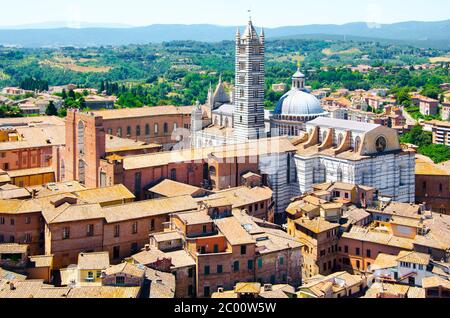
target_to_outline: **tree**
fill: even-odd
[[[396,96],[397,103],[401,105],[407,106],[407,107],[411,105],[411,98],[409,92],[409,88],[405,87],[402,87],[397,91]]]
[[[408,143],[413,144],[419,147],[423,147],[428,145],[432,143],[432,134],[428,132],[423,131],[423,130],[422,126],[418,125],[417,125],[412,128],[410,132],[405,134],[401,137],[401,141],[405,143]]]
[[[48,116],[54,116],[58,115],[58,111],[56,107],[55,106],[53,101],[50,101],[45,111],[45,114]]]
[[[67,99],[67,97],[68,97],[65,89],[62,89],[62,91],[61,96],[63,100]]]
[[[74,99],[75,101],[76,97],[75,93],[73,89],[70,89],[68,95],[68,97]]]
[[[421,93],[422,93],[422,95],[435,99],[439,99],[439,94],[441,93],[441,89],[438,87],[430,84],[426,84],[428,85],[425,85]]]

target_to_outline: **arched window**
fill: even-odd
[[[83,160],[79,160],[78,165],[78,179],[79,183],[83,184],[84,186],[85,182],[85,162]]]
[[[65,165],[64,160],[61,160],[60,173],[60,180],[63,181],[65,180]]]
[[[389,187],[388,180],[387,176],[388,168],[386,165],[382,165],[380,169],[380,184],[379,189],[385,189]]]
[[[145,126],[145,132],[146,136],[149,136],[150,134],[150,126],[151,125],[147,124]]]
[[[325,165],[321,164],[313,169],[313,182],[314,184],[318,184],[323,183],[327,181],[326,170],[326,169]]]
[[[79,154],[84,154],[85,138],[85,125],[83,121],[79,121],[78,126],[78,150]]]
[[[154,127],[154,131],[155,135],[158,135],[159,131],[159,129],[157,128],[159,128],[158,124],[155,124]]]
[[[324,131],[322,135],[322,142],[323,144],[326,140],[327,136],[327,131]]]
[[[400,186],[405,185],[408,183],[408,179],[407,168],[404,166],[400,166],[399,169],[399,178]]]
[[[338,168],[337,173],[337,180],[338,182],[342,182],[343,180],[343,172],[341,168]]]
[[[112,135],[113,133],[113,131],[110,127],[107,131],[107,134]]]
[[[341,146],[342,143],[344,138],[342,133],[340,133],[338,137],[338,139],[337,146]]]
[[[127,137],[131,136],[131,126],[127,126]]]
[[[141,134],[141,129],[140,125],[137,125],[136,128],[136,136],[140,136]]]
[[[164,134],[167,134],[168,132],[168,124],[166,123],[164,123],[163,130]]]
[[[355,139],[355,142],[354,151],[357,152],[359,151],[361,144],[361,139],[358,135]]]
[[[178,180],[177,179],[177,173],[176,169],[171,169],[170,174],[170,179],[174,181]]]
[[[173,126],[173,130],[176,131],[177,131],[178,128],[177,123],[174,123]]]
[[[213,166],[212,166],[209,168],[210,176],[216,176],[216,168]]]
[[[122,137],[122,129],[120,126],[117,130],[117,137]]]
[[[371,185],[370,175],[368,171],[363,171],[362,174],[362,185],[368,186],[372,186]]]
[[[229,127],[229,120],[227,116],[225,119],[225,127]]]

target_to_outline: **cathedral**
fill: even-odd
[[[224,84],[221,80],[213,93],[211,86],[208,95],[206,117],[199,105],[192,112],[191,135],[193,147],[212,146],[240,143],[255,139],[261,139],[267,136],[265,127],[264,94],[265,72],[265,36],[263,30],[258,34],[250,18],[246,29],[242,35],[238,28],[236,35],[235,87],[231,97],[225,90]],[[201,118],[202,123],[193,123]]]
[[[305,122],[330,115],[322,109],[320,101],[306,88],[305,75],[301,72],[299,63],[297,71],[292,78],[292,86],[290,91],[283,95],[273,112],[264,110],[265,52],[265,37],[263,29],[259,36],[250,20],[245,31],[242,36],[238,28],[236,35],[235,86],[232,90],[231,94],[227,93],[225,85],[220,78],[215,90],[210,86],[205,107],[196,107],[192,113],[191,136],[192,147],[218,146],[239,143],[254,139],[260,139],[269,136],[298,136],[305,131]],[[193,123],[197,120],[202,123]]]
[[[242,36],[238,28],[236,35],[236,69],[234,90],[229,95],[221,78],[215,90],[210,87],[206,105],[194,107],[191,116],[191,146],[195,148],[214,147],[227,145],[231,146],[269,137],[265,142],[269,143],[288,137],[293,148],[270,156],[258,156],[258,173],[266,176],[268,183],[274,192],[275,208],[275,219],[279,221],[283,219],[284,212],[291,198],[312,190],[315,183],[343,182],[378,188],[381,194],[389,196],[399,202],[414,202],[415,182],[414,173],[415,163],[414,154],[401,148],[398,135],[395,130],[382,126],[329,118],[329,114],[322,108],[319,100],[309,92],[305,85],[306,78],[299,66],[292,78],[292,87],[280,100],[273,112],[264,111],[264,71],[265,41],[264,30],[258,35],[251,20]]]

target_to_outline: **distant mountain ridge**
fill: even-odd
[[[156,43],[180,40],[188,40],[208,42],[215,42],[234,39],[236,26],[223,26],[204,24],[183,25],[179,24],[158,24],[142,27],[88,27],[96,24],[88,24],[83,28],[51,28],[17,29],[0,30],[0,44],[28,47],[69,46],[83,47],[90,46]],[[350,23],[342,25],[324,24],[297,26],[289,26],[274,28],[265,28],[267,38],[300,38],[305,35],[315,35],[346,36],[364,38],[392,40],[411,41],[427,46],[431,43],[439,44],[444,48],[450,49],[450,19],[445,21],[427,22],[412,21],[389,24],[379,24],[360,22]]]

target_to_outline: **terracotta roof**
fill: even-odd
[[[8,172],[9,177],[14,178],[26,176],[30,176],[34,175],[45,174],[54,173],[54,171],[52,167],[39,167],[41,168],[37,168],[25,169],[8,171],[7,174]]]
[[[94,252],[92,253],[79,253],[78,257],[78,261],[77,265],[78,269],[83,270],[102,270],[108,268],[110,264],[109,259],[109,253],[107,252]]]
[[[146,268],[145,273],[146,279],[150,281],[150,298],[174,298],[176,286],[175,277],[172,273],[167,273],[148,268]]]
[[[119,222],[123,220],[127,220],[136,219],[179,212],[197,210],[197,204],[191,196],[183,196],[183,197],[171,198],[166,198],[143,201],[108,207],[103,207],[103,214],[107,222],[110,223]],[[128,213],[123,213],[125,209]]]
[[[156,262],[165,258],[169,258],[166,254],[158,249],[153,248],[148,250],[143,250],[140,252],[131,256],[132,259],[136,262],[143,265],[147,265],[152,264]]]
[[[3,298],[65,298],[71,288],[63,287],[56,287],[49,285],[44,284],[42,280],[25,280],[19,281],[15,280],[5,284],[0,285],[0,299]],[[14,285],[14,288],[10,288],[11,283]]]
[[[396,267],[397,265],[397,260],[398,256],[381,253],[379,253],[373,264],[370,266],[371,270],[382,269]]]
[[[445,170],[442,166],[437,165],[433,163],[427,162],[424,161],[419,158],[416,158],[416,167],[415,174],[418,175],[427,175],[446,176],[450,176],[450,171]]]
[[[53,265],[53,255],[38,255],[34,256],[29,256],[30,262],[34,263],[34,267],[38,268],[41,267],[52,267]]]
[[[358,240],[367,242],[371,242],[384,245],[398,247],[408,250],[412,250],[413,246],[414,240],[405,238],[397,237],[391,234],[391,233],[368,229],[357,226],[353,226],[350,232],[343,233],[342,237],[345,238]]]
[[[301,286],[300,291],[306,291],[310,292],[317,297],[324,297],[328,294],[334,293],[338,293],[346,288],[354,286],[362,282],[364,277],[357,275],[353,275],[346,272],[337,272],[328,276],[315,279],[311,282]]]
[[[397,202],[394,201],[389,204],[384,210],[380,211],[376,211],[376,213],[386,214],[394,216],[407,217],[411,218],[420,219],[421,217],[418,213],[420,210],[420,205],[412,204]]]
[[[423,288],[428,289],[428,288],[443,287],[447,289],[450,289],[450,281],[444,279],[438,276],[429,276],[431,277],[426,277],[422,279],[422,284]]]
[[[296,148],[291,144],[287,137],[276,137],[268,139],[262,139],[241,144],[229,145],[214,147],[196,148],[190,149],[176,150],[168,152],[162,152],[136,156],[127,156],[123,161],[124,170],[131,170],[166,165],[170,163],[200,161],[211,157],[221,159],[230,157],[259,156],[288,152],[295,152]]]
[[[228,242],[232,245],[240,245],[256,243],[256,242],[252,237],[243,227],[239,221],[234,217],[227,217],[227,218],[216,220],[215,223],[220,232],[225,236]]]
[[[236,293],[247,294],[259,294],[261,290],[261,284],[259,283],[237,283],[234,289],[235,294]]]
[[[29,245],[24,245],[13,243],[3,243],[5,244],[0,244],[0,254],[23,254],[27,253]]]
[[[14,189],[4,189],[0,190],[0,199],[4,200],[5,199],[20,199],[32,197],[29,191],[24,188],[16,188]]]
[[[106,144],[106,152],[109,153],[120,152],[134,150],[143,149],[160,148],[163,146],[156,144],[148,144],[144,142],[131,139],[122,138],[115,136],[106,134],[105,138]]]
[[[389,283],[385,283],[375,282],[367,291],[364,298],[377,298],[380,294],[384,294],[409,298],[425,298],[425,292],[423,288],[413,287],[405,285]]]
[[[165,232],[154,234],[152,236],[155,240],[157,242],[161,242],[175,240],[179,240],[183,238],[182,235],[177,232],[173,231],[174,232]]]
[[[89,204],[73,205],[66,203],[55,209],[44,209],[43,214],[44,218],[48,224],[57,223],[74,222],[82,220],[89,220],[100,219],[104,217],[102,209],[100,205],[96,203],[94,204]]]
[[[401,251],[398,256],[396,260],[399,262],[405,262],[428,266],[432,257],[430,255],[417,252]]]
[[[79,287],[71,289],[68,294],[67,298],[101,298],[105,299],[118,298],[137,298],[140,292],[141,287],[124,287],[102,286],[89,286],[87,287]]]
[[[175,197],[179,196],[192,195],[201,189],[196,187],[186,184],[170,180],[171,179],[165,179],[155,186],[147,191],[161,195],[165,197]]]
[[[31,127],[18,127],[14,128],[17,132],[20,137],[20,141],[14,141],[0,142],[0,151],[13,150],[29,148],[49,147],[63,145],[65,144],[65,126],[58,124],[59,125],[54,125]]]
[[[405,226],[417,228],[423,227],[420,219],[415,219],[407,217],[398,216],[396,215],[397,216],[392,216],[390,222],[392,224]]]
[[[184,250],[176,250],[178,251],[166,252],[165,251],[166,256],[172,259],[172,263],[174,270],[175,268],[192,267],[196,265],[196,264],[195,260]]]
[[[233,188],[212,193],[207,196],[197,199],[197,201],[202,201],[209,205],[223,206],[230,205],[234,208],[240,208],[263,201],[268,200],[272,198],[273,192],[270,188],[266,187],[255,187],[251,188],[244,186],[241,187]],[[217,201],[214,204],[214,200],[219,200]]]
[[[23,275],[0,268],[0,290],[2,285],[2,280],[6,281],[23,281],[27,279],[27,276]]]
[[[145,273],[145,267],[140,265],[138,265],[132,264],[125,262],[117,265],[111,266],[105,270],[105,274],[107,275],[124,274],[137,277],[143,277]]]
[[[350,220],[354,223],[358,222],[367,218],[370,217],[371,214],[364,210],[365,209],[353,208],[355,209],[351,209],[345,212],[345,214],[348,218]]]
[[[96,116],[101,116],[104,120],[121,119],[133,118],[144,117],[151,117],[172,115],[190,115],[193,110],[195,106],[154,106],[152,107],[128,108],[110,110],[90,111]]]
[[[308,218],[303,218],[295,220],[294,222],[299,225],[317,234],[333,229],[339,228],[340,226],[339,224],[331,223],[320,217],[318,217],[311,220]]]
[[[204,211],[200,211],[195,211],[184,213],[177,213],[176,215],[184,224],[189,225],[194,225],[212,223],[213,221],[209,215]]]
[[[135,196],[122,184],[118,184],[113,186],[100,188],[88,189],[73,192],[77,197],[86,203],[107,203],[122,200],[134,200]]]
[[[38,198],[44,197],[51,196],[63,193],[68,193],[76,191],[80,191],[86,189],[83,185],[76,181],[69,181],[65,182],[56,182],[48,183],[43,185],[27,187],[26,189],[31,192],[35,192],[33,197]]]
[[[338,182],[337,182],[333,184],[328,190],[340,189],[349,191],[353,191],[357,186],[353,184]]]

